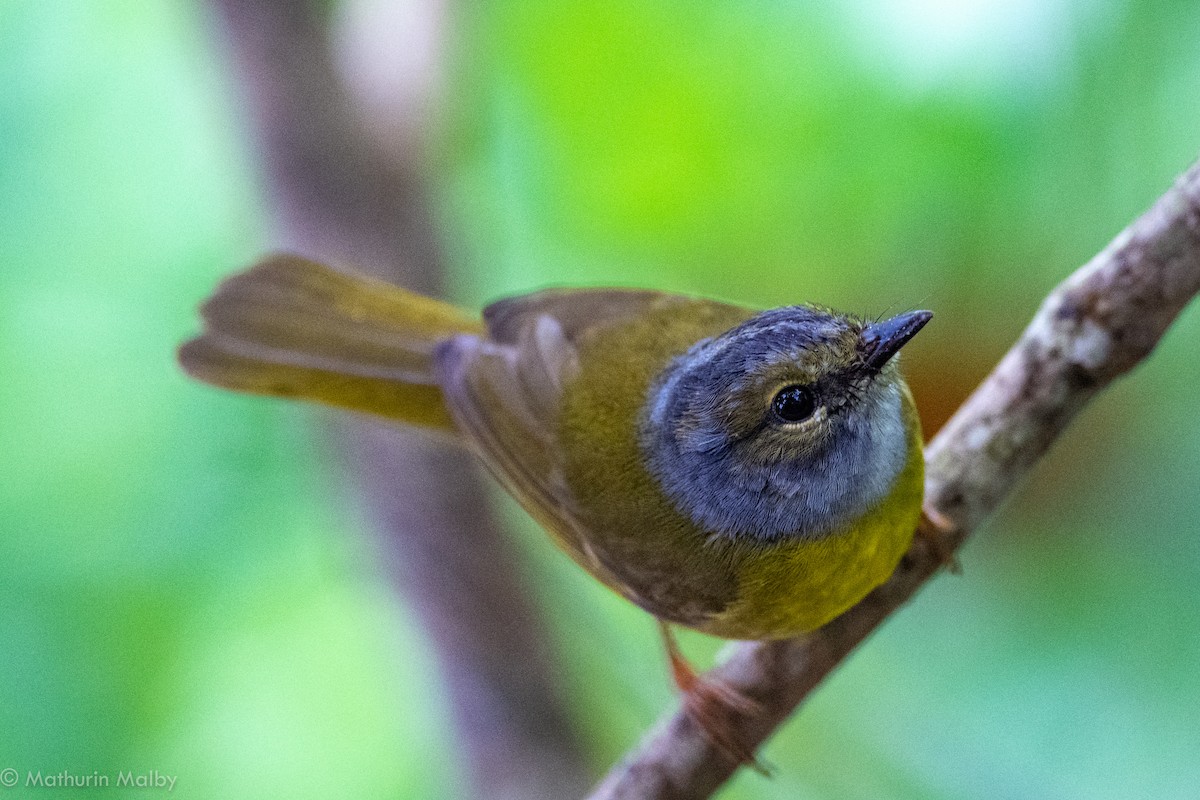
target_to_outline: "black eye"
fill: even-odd
[[[775,396],[772,402],[772,408],[775,414],[784,422],[793,423],[802,421],[812,415],[816,409],[816,402],[812,391],[806,387],[798,385],[791,385],[780,390]]]

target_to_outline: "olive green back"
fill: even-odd
[[[700,340],[723,332],[754,315],[750,309],[691,299],[658,308],[617,325],[595,329],[578,342],[580,371],[565,390],[558,435],[565,461],[566,480],[575,497],[577,515],[590,532],[592,549],[597,558],[622,578],[619,591],[660,618],[698,628],[723,611],[736,599],[738,579],[729,541],[705,542],[705,535],[675,509],[646,469],[638,438],[638,422],[654,379],[670,361]]]

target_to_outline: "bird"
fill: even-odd
[[[847,610],[890,576],[911,544],[921,514],[924,466],[921,427],[912,395],[899,370],[897,354],[933,317],[930,311],[911,311],[875,321],[808,302],[762,311],[731,303],[644,289],[554,288],[494,301],[479,313],[290,253],[276,253],[223,281],[201,308],[203,331],[178,349],[180,366],[200,381],[242,392],[304,400],[387,418],[455,441],[468,448],[577,565],[657,619],[684,706],[721,750],[739,762],[756,763],[720,719],[752,710],[753,701],[693,670],[679,650],[671,628],[681,626],[726,639],[771,641],[812,632]]]

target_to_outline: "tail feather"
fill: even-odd
[[[251,269],[227,279],[201,309],[206,328],[202,335],[181,346],[178,359],[189,374],[212,384],[244,392],[305,399],[394,418],[416,425],[452,428],[432,371],[432,352],[438,342],[456,334],[482,332],[481,321],[448,304],[376,280],[350,275],[293,255],[272,255]]]

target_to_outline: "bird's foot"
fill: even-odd
[[[765,776],[770,776],[770,770],[756,756],[752,748],[742,741],[736,723],[738,718],[752,715],[761,708],[760,704],[718,678],[697,675],[689,688],[682,693],[683,708],[714,747],[733,763],[746,766]]]
[[[735,764],[747,766],[765,776],[770,776],[769,769],[756,758],[752,747],[741,740],[737,724],[738,718],[750,717],[762,710],[761,704],[719,678],[697,673],[682,655],[670,631],[664,622],[661,627],[669,658],[673,681],[681,693],[683,709],[714,747]]]
[[[962,575],[962,566],[947,538],[958,532],[957,525],[933,506],[926,504],[923,508],[916,532],[917,536],[923,540],[939,563],[954,575]]]

